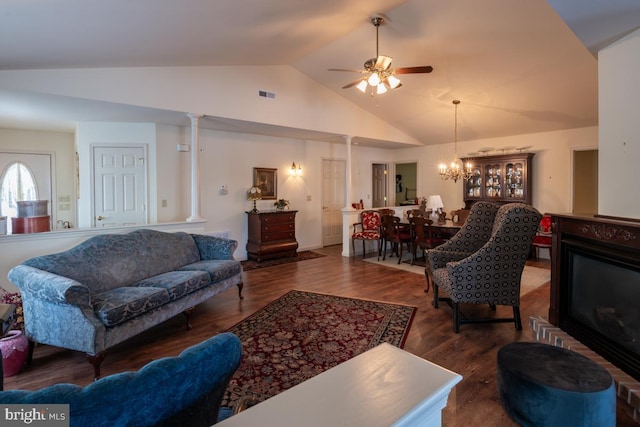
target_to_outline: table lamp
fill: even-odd
[[[439,214],[444,206],[441,197],[438,195],[432,195],[427,198],[426,208],[431,210],[430,218],[435,224],[439,219]]]
[[[259,187],[255,186],[252,186],[247,192],[247,199],[253,201],[253,208],[251,212],[254,213],[260,212],[257,209],[256,205],[256,201],[262,199],[262,191]]]

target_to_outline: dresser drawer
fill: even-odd
[[[262,242],[269,242],[283,240],[290,240],[295,241],[295,235],[294,231],[274,231],[270,232],[264,232],[262,235]]]
[[[262,230],[262,234],[273,232],[286,232],[295,230],[295,223],[263,223],[261,226]]]
[[[295,213],[279,213],[277,214],[266,214],[261,220],[263,225],[269,224],[282,223],[290,223],[295,224]]]

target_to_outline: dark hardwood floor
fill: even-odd
[[[528,322],[530,316],[540,316],[546,319],[549,302],[549,283],[522,297],[521,304],[523,331],[517,332],[512,324],[462,325],[458,335],[452,331],[452,310],[445,305],[435,310],[431,305],[432,293],[424,294],[425,280],[423,276],[365,262],[340,256],[341,247],[330,247],[317,251],[327,254],[326,257],[244,272],[244,300],[239,300],[236,288],[225,291],[197,307],[193,316],[193,330],[186,331],[184,317],[178,316],[120,345],[109,352],[102,366],[103,376],[128,370],[137,370],[152,360],[162,357],[176,355],[186,348],[228,328],[290,290],[297,289],[413,305],[418,309],[405,346],[405,350],[460,374],[465,378],[453,391],[443,418],[445,425],[456,426],[478,425],[487,426],[509,426],[516,425],[504,412],[498,400],[496,380],[496,353],[500,347],[514,341],[534,341]],[[35,389],[62,382],[84,385],[91,383],[93,371],[83,354],[47,346],[37,346],[34,352],[34,361],[22,373],[4,380],[5,389]],[[498,307],[497,316],[511,315],[510,308]],[[533,265],[549,268],[549,262],[530,261]],[[484,306],[477,306],[476,310],[489,311]]]

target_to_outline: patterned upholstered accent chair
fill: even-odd
[[[459,332],[459,324],[472,323],[503,322],[514,322],[516,330],[522,330],[519,308],[521,276],[530,251],[532,241],[537,231],[541,215],[534,207],[520,203],[510,203],[500,207],[496,214],[490,237],[484,245],[469,255],[456,260],[452,259],[443,265],[437,254],[440,247],[428,252],[433,269],[432,273],[434,288],[434,305],[437,309],[439,301],[445,301],[453,307],[454,332]],[[513,318],[504,318],[490,317],[479,319],[461,319],[459,308],[460,303],[487,304],[493,312],[497,305],[513,306]],[[439,289],[445,292],[449,297],[438,297]],[[472,212],[467,220],[468,224],[472,219]]]
[[[360,213],[360,222],[353,224],[354,231],[352,235],[352,250],[355,257],[355,240],[362,240],[363,254],[363,258],[366,258],[365,241],[378,241],[378,261],[381,250],[381,234],[380,230],[381,222],[381,217],[378,211],[371,210],[367,210]]]
[[[427,252],[427,263],[425,269],[425,276],[427,280],[427,285],[426,290],[428,291],[432,275],[432,271],[436,269],[445,267],[447,262],[460,260],[470,255],[484,245],[488,240],[491,235],[495,217],[500,205],[490,202],[478,201],[471,208],[467,219],[458,232],[450,239],[445,243],[437,247],[437,251],[431,250]]]

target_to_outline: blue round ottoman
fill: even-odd
[[[596,426],[601,427],[616,426],[616,400],[615,389],[612,377],[605,369],[595,362],[575,352],[551,345],[534,342],[515,342],[502,347],[497,354],[497,378],[499,397],[503,407],[513,420],[524,426]]]

